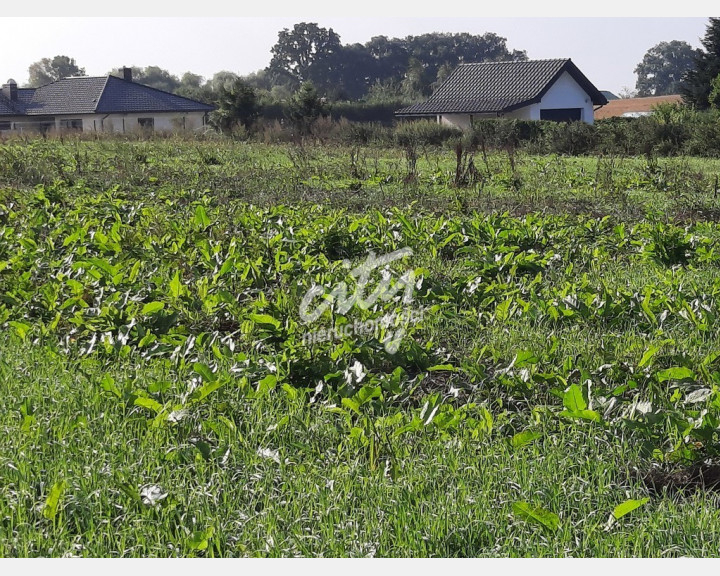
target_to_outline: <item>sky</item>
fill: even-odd
[[[306,16],[283,17],[151,17],[121,17],[45,18],[0,17],[3,50],[0,56],[0,82],[12,77],[21,85],[27,81],[29,65],[42,58],[61,54],[72,57],[90,75],[104,75],[114,67],[158,65],[179,76],[188,70],[208,78],[221,69],[244,75],[266,67],[271,59],[270,50],[277,40],[278,32],[299,22],[315,22],[322,27],[335,29],[344,44],[369,41],[373,36],[403,37],[431,32],[467,32],[472,34],[495,33],[506,38],[509,49],[526,50],[530,59],[570,57],[597,88],[617,93],[626,88],[634,88],[636,80],[634,70],[647,50],[662,41],[683,40],[698,48],[707,24],[707,17],[613,18],[576,17],[566,18],[457,17],[453,18],[427,17],[346,17],[324,16],[309,12]],[[22,49],[7,49],[14,45]]]

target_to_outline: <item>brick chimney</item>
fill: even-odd
[[[126,81],[131,82],[133,81],[132,74],[132,68],[128,67],[123,67],[122,70],[123,75],[123,79]]]
[[[6,84],[2,85],[2,93],[8,100],[13,101],[17,101],[17,84],[14,79],[9,79]]]

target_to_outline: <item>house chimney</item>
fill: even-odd
[[[123,67],[122,69],[123,75],[123,79],[126,81],[131,82],[133,81],[132,74],[132,68],[130,67]]]
[[[6,84],[2,85],[2,93],[8,100],[13,101],[17,101],[17,84],[14,79],[9,79]]]

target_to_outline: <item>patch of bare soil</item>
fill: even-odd
[[[705,461],[688,466],[671,469],[657,466],[645,471],[636,471],[637,475],[647,487],[651,494],[690,492],[699,490],[720,492],[720,463]]]

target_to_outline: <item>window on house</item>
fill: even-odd
[[[138,124],[140,128],[147,130],[154,130],[154,118],[150,117],[151,118],[138,118]]]
[[[11,130],[12,128],[12,123],[10,122],[0,122],[0,131],[4,131]]]
[[[76,130],[83,131],[83,123],[82,119],[69,119],[65,120],[60,120],[60,130]]]
[[[582,118],[582,108],[568,108],[564,109],[540,109],[540,119],[559,122],[565,122],[580,121]]]

